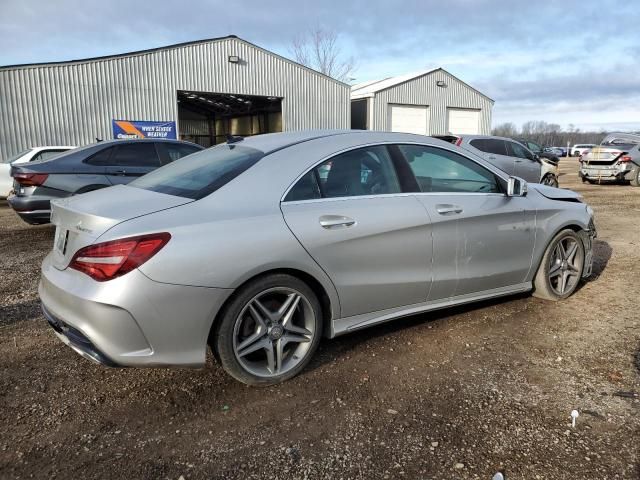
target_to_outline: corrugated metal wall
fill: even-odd
[[[480,134],[490,134],[491,128],[491,117],[493,102],[488,98],[473,89],[445,71],[439,70],[379,92],[375,96],[370,104],[372,124],[369,129],[384,131],[391,129],[389,104],[425,105],[429,107],[429,115],[430,135],[441,135],[447,133],[447,108],[480,109]],[[446,88],[439,87],[435,84],[440,80],[448,84]]]
[[[326,128],[350,128],[350,91],[347,85],[328,78],[237,38],[226,38],[202,43],[178,46],[129,56],[83,61],[65,64],[50,64],[0,68],[0,160],[31,146],[59,144],[81,145],[93,142],[95,138],[112,139],[111,119],[170,121],[177,120],[177,90],[182,90],[282,97],[282,114],[283,130]],[[242,59],[239,64],[228,63],[228,55],[237,55]]]

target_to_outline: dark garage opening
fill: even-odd
[[[368,114],[367,103],[367,99],[362,99],[358,100],[351,101],[351,129],[366,130],[367,128],[367,118]]]
[[[282,131],[282,98],[276,97],[185,91],[181,90],[177,92],[179,139],[189,141],[208,147],[226,141],[226,135],[248,136]]]

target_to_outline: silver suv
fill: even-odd
[[[435,137],[454,144],[480,156],[509,175],[520,177],[531,183],[541,183],[541,162],[531,151],[521,144],[511,139],[494,136],[468,135],[463,136],[447,135]]]
[[[598,183],[605,181],[630,181],[632,186],[640,186],[640,134],[613,133],[604,138],[601,144],[593,148],[581,157],[579,175],[583,182]]]

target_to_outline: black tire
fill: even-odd
[[[640,187],[640,167],[636,167],[631,173],[630,184],[634,187]]]
[[[265,275],[247,283],[236,292],[224,308],[219,317],[214,334],[209,340],[210,345],[216,357],[226,372],[238,381],[250,385],[271,385],[283,382],[295,376],[303,370],[312,358],[319,344],[322,334],[322,310],[320,302],[311,288],[304,282],[296,277],[286,274],[277,273]],[[243,321],[241,316],[251,302],[264,293],[279,289],[290,289],[300,294],[306,301],[305,305],[309,308],[308,314],[314,325],[312,337],[308,349],[299,361],[295,355],[297,363],[289,370],[281,374],[273,374],[269,376],[256,375],[243,366],[236,354],[234,336],[236,332],[236,324]],[[271,338],[267,334],[264,338]]]
[[[558,188],[559,186],[558,178],[554,175],[550,173],[549,173],[547,174],[546,174],[541,183],[547,186]]]
[[[573,294],[580,282],[584,268],[585,254],[584,246],[581,239],[577,233],[570,229],[565,229],[558,233],[549,244],[543,256],[534,279],[534,288],[533,295],[539,298],[554,301],[564,299]],[[573,240],[577,246],[576,256],[578,273],[576,272],[577,278],[575,282],[565,291],[560,295],[549,277],[554,253],[559,243],[568,239]]]

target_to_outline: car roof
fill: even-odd
[[[316,139],[338,135],[345,135],[355,132],[351,130],[330,130],[307,130],[264,134],[242,138],[236,142],[231,142],[259,150],[266,154],[272,153],[296,144]]]
[[[76,148],[76,146],[64,145],[45,145],[47,146],[42,146],[32,147],[31,150],[36,150],[38,151],[48,149],[72,149]]]

